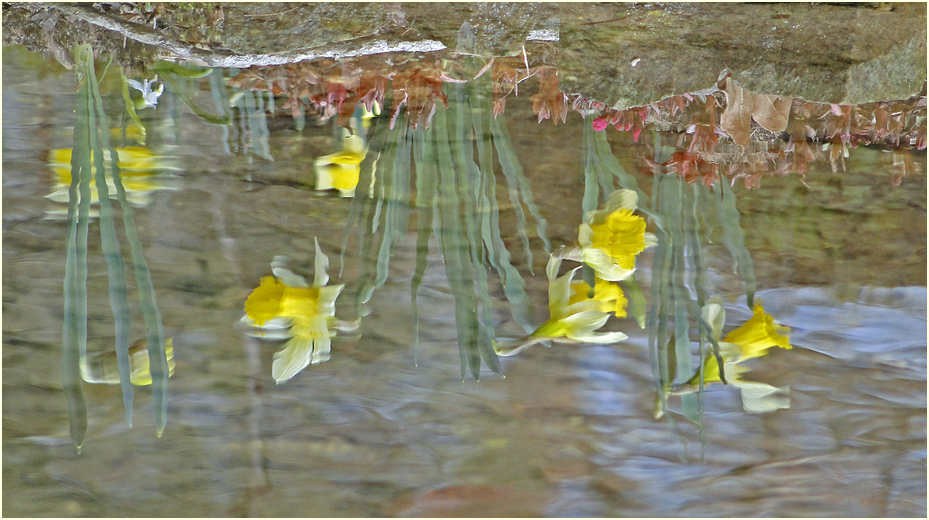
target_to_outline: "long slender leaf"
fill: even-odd
[[[213,73],[209,77],[211,90],[214,106],[218,112],[222,113],[231,123],[232,119],[231,110],[229,106],[229,99],[224,82],[223,83],[222,69],[213,69]],[[229,145],[229,128],[231,124],[223,125],[222,131],[223,135],[221,142],[227,155],[232,154]]]
[[[478,318],[479,323],[477,345],[482,359],[498,374],[502,372],[497,356],[492,347],[492,342],[495,336],[492,318],[492,301],[489,294],[487,273],[482,261],[484,239],[480,234],[482,227],[482,216],[487,214],[480,205],[482,180],[481,175],[473,159],[473,148],[469,139],[471,127],[465,112],[466,104],[464,97],[465,92],[464,85],[452,85],[454,99],[450,109],[445,112],[450,123],[446,126],[452,161],[458,174],[457,190],[462,202],[468,249],[470,253],[470,266],[466,266],[476,275],[476,287],[482,312]],[[442,132],[440,127],[436,132]]]
[[[149,269],[142,253],[143,249],[138,237],[134,222],[133,209],[128,200],[119,170],[115,168],[112,173],[118,199],[122,211],[125,232],[129,245],[144,323],[146,327],[150,369],[152,378],[153,410],[157,437],[163,434],[167,420],[167,390],[169,374],[162,321],[155,299],[155,292]],[[102,101],[96,93],[97,106],[102,107]]]
[[[62,365],[62,376],[69,423],[69,432],[72,442],[79,454],[85,439],[88,425],[86,403],[82,390],[81,369],[86,359],[87,321],[86,291],[87,269],[87,223],[89,216],[90,179],[92,168],[87,134],[89,130],[86,122],[90,108],[89,77],[93,75],[92,50],[88,44],[75,47],[76,62],[80,65],[77,72],[81,77],[76,101],[76,121],[71,162],[71,182],[69,189],[68,229],[69,229],[64,287],[64,311]]]
[[[685,216],[683,210],[686,203],[683,179],[677,176],[664,176],[665,191],[663,195],[664,214],[669,216],[667,220],[671,233],[672,255],[671,284],[674,309],[675,352],[678,374],[684,377],[689,377],[692,371],[692,357],[689,344],[689,322],[687,313],[688,305],[691,300],[684,280],[687,267],[685,260]]]
[[[468,101],[471,113],[470,122],[475,138],[479,164],[473,166],[481,179],[481,188],[480,205],[484,219],[482,223],[482,240],[487,250],[489,260],[501,278],[505,295],[511,306],[511,312],[514,319],[527,333],[532,332],[535,328],[529,317],[532,313],[532,308],[525,290],[525,282],[519,271],[510,263],[511,256],[501,236],[499,213],[499,206],[496,196],[496,178],[494,174],[492,158],[492,136],[488,129],[488,122],[492,118],[491,99],[486,95],[490,83],[483,85],[483,90],[478,86],[468,85],[470,94]],[[488,77],[482,81],[489,82]]]
[[[635,276],[635,272],[633,275],[624,280],[619,283],[626,296],[629,303],[629,312],[635,319],[640,328],[646,328],[646,314],[647,302],[643,291]]]
[[[600,184],[598,181],[598,172],[596,167],[595,148],[593,141],[595,131],[593,130],[592,125],[585,121],[584,130],[582,136],[582,154],[583,162],[582,167],[583,175],[584,193],[582,201],[582,213],[585,215],[589,212],[597,209],[600,202]]]
[[[703,258],[703,248],[700,238],[701,207],[700,203],[708,189],[703,183],[694,183],[691,187],[691,192],[688,198],[688,207],[682,207],[682,214],[685,218],[685,228],[687,249],[690,253],[688,269],[692,274],[692,283],[696,297],[696,306],[690,309],[693,316],[695,308],[703,310],[707,297],[706,267]],[[703,330],[698,321],[699,337],[698,361],[699,383],[695,397],[689,397],[684,402],[684,411],[693,415],[692,419],[700,426],[701,446],[705,446],[705,432],[702,421],[704,407],[703,398],[703,378],[705,347],[707,332]]]
[[[92,105],[88,111],[88,148],[92,151],[100,209],[101,246],[107,266],[109,281],[110,302],[114,317],[116,357],[127,423],[131,426],[132,418],[134,390],[131,382],[129,352],[131,326],[123,260],[120,251],[115,225],[112,206],[109,198],[104,157],[104,149],[109,150],[110,166],[114,176],[118,176],[118,152],[109,142],[108,127],[96,78],[91,76],[88,87],[96,106],[96,111]]]
[[[418,349],[419,329],[419,319],[417,299],[418,291],[423,279],[427,265],[429,249],[429,240],[433,233],[435,214],[433,208],[438,205],[437,196],[437,175],[425,173],[430,170],[426,163],[425,148],[425,131],[422,127],[412,131],[413,141],[413,158],[416,169],[416,197],[415,204],[418,214],[418,228],[416,250],[416,262],[411,281],[411,294],[415,341],[414,346],[414,352]],[[405,124],[401,115],[398,124]]]
[[[440,239],[440,245],[446,268],[446,274],[455,302],[456,324],[460,356],[462,363],[461,370],[463,379],[468,368],[475,379],[480,379],[481,354],[479,346],[479,326],[477,316],[477,304],[474,294],[473,267],[471,262],[466,231],[462,225],[459,207],[458,176],[455,170],[448,141],[445,110],[437,110],[433,120],[434,150],[433,155],[438,172],[440,183],[439,212],[440,222],[437,234]]]
[[[529,183],[518,160],[508,132],[504,118],[495,118],[490,121],[490,128],[494,143],[502,170],[507,180],[511,202],[516,212],[518,229],[527,255],[527,262],[532,270],[532,255],[525,229],[526,225],[526,218],[521,206],[520,198],[536,221],[537,234],[542,241],[546,252],[551,252],[551,245],[547,235],[547,222],[542,216],[534,200]]]
[[[753,300],[756,284],[752,259],[749,252],[744,244],[745,235],[740,225],[740,216],[736,204],[736,197],[726,182],[719,182],[721,193],[721,202],[719,206],[719,219],[723,229],[723,242],[729,250],[733,257],[736,264],[736,270],[742,278],[745,287],[747,303],[750,310],[754,307]]]
[[[389,165],[381,172],[384,179],[385,191],[389,191],[384,200],[385,211],[381,245],[377,263],[377,273],[371,291],[387,282],[389,262],[395,244],[405,236],[409,226],[410,184],[410,169],[412,140],[408,138],[408,132],[406,125],[392,130],[395,140],[391,147],[391,153],[394,157],[393,164]]]

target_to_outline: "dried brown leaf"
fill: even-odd
[[[730,77],[725,77],[723,81],[724,86],[723,90],[726,98],[727,104],[720,118],[720,127],[732,137],[733,142],[742,146],[748,146],[750,142],[751,120],[755,95],[743,89]]]
[[[755,95],[754,105],[752,113],[752,117],[759,125],[768,130],[775,133],[784,132],[787,128],[792,100],[793,98],[768,95]]]

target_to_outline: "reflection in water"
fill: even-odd
[[[135,207],[142,207],[149,204],[151,194],[158,190],[173,189],[169,183],[171,178],[163,173],[167,170],[176,169],[169,164],[165,158],[142,146],[129,146],[115,149],[122,185],[128,201]],[[69,200],[69,189],[71,182],[72,148],[51,150],[49,161],[49,166],[56,175],[53,191],[46,197],[55,202],[67,204]],[[94,188],[97,174],[93,171],[91,179],[90,205],[95,207],[98,203],[98,191]],[[106,178],[108,191],[113,199],[117,199],[117,190],[114,178],[111,176]],[[66,216],[65,212],[54,206],[47,213],[48,218],[58,218]],[[104,164],[113,162],[109,150],[103,150]],[[91,216],[95,216],[96,209],[91,209]],[[94,158],[91,153],[90,160],[94,165]]]
[[[121,384],[117,357],[115,352],[102,352],[95,355],[89,355],[85,363],[81,367],[82,378],[85,382],[95,384]],[[144,338],[133,343],[129,348],[130,382],[136,386],[146,386],[152,384],[152,380],[147,342]],[[165,338],[165,350],[168,363],[169,376],[173,376],[176,365],[172,338]]]
[[[275,354],[272,369],[272,376],[277,383],[285,382],[309,365],[329,360],[331,337],[336,335],[335,330],[355,330],[357,323],[346,324],[335,318],[335,303],[344,285],[328,286],[328,258],[321,250],[317,240],[316,244],[315,273],[313,285],[309,286],[304,278],[284,267],[285,257],[277,257],[272,264],[273,276],[263,277],[260,285],[249,296],[245,303],[245,315],[240,321],[249,328],[249,335],[270,339],[289,339],[283,349]]]
[[[745,383],[736,373],[727,379],[726,368],[741,373],[743,356],[733,356],[732,342],[722,341],[706,315],[709,310],[703,248],[720,234],[743,280],[750,309],[755,283],[751,256],[746,249],[733,194],[723,176],[726,165],[731,179],[744,178],[748,186],[757,185],[760,175],[770,173],[766,161],[788,158],[775,172],[802,171],[813,153],[807,138],[822,138],[834,169],[843,156],[834,150],[871,139],[897,141],[905,135],[917,146],[924,146],[924,132],[913,119],[914,106],[898,111],[886,103],[872,106],[870,127],[861,112],[831,105],[826,118],[814,115],[816,104],[746,91],[724,71],[717,89],[669,98],[646,107],[616,111],[592,101],[559,92],[559,77],[548,49],[530,65],[528,56],[442,62],[419,58],[398,62],[370,56],[341,62],[326,60],[229,72],[224,86],[222,70],[164,61],[154,64],[163,82],[130,80],[120,71],[126,111],[142,141],[146,134],[135,109],[155,108],[165,87],[204,121],[235,130],[232,152],[253,154],[272,162],[267,114],[274,111],[274,95],[289,96],[285,105],[301,130],[307,109],[319,124],[337,116],[342,135],[341,150],[315,159],[315,189],[355,198],[343,245],[343,255],[352,229],[360,227],[363,268],[356,294],[356,323],[366,312],[363,307],[387,280],[392,249],[405,236],[412,213],[418,220],[417,261],[411,284],[414,324],[418,333],[417,293],[424,274],[430,237],[437,237],[454,300],[462,369],[478,377],[482,362],[500,374],[498,355],[512,355],[530,345],[554,339],[614,344],[627,336],[623,332],[600,332],[611,316],[632,315],[648,332],[658,396],[657,415],[665,415],[669,394],[683,394],[683,415],[700,423],[704,382]],[[549,319],[538,326],[533,321],[522,275],[512,264],[500,230],[494,155],[506,180],[519,236],[531,267],[532,257],[525,210],[537,221],[537,236],[550,251],[545,227],[501,116],[508,96],[517,95],[520,82],[537,76],[540,90],[530,98],[537,118],[564,122],[570,108],[585,114],[583,140],[584,218],[579,228],[578,245],[556,250],[549,263]],[[333,308],[342,286],[325,287],[325,267],[312,287],[276,263],[274,277],[266,277],[248,299],[244,321],[263,337],[289,338],[271,370],[276,382],[285,382],[308,365],[329,359],[329,338],[338,327]],[[675,144],[655,132],[650,156],[641,157],[654,181],[648,194],[618,163],[603,132],[610,125],[631,133],[637,142],[646,125],[683,130]],[[146,148],[138,146],[112,150],[134,204],[143,206],[154,185],[129,182],[165,168],[165,163]],[[495,333],[490,283],[484,267],[493,267],[501,281],[513,318],[528,334],[520,339],[499,339]],[[637,255],[656,246],[650,280],[635,276]],[[56,150],[51,159],[64,183],[69,150]],[[697,371],[717,371],[716,379],[698,379],[696,396],[684,391]],[[214,107],[207,110],[198,95],[206,78]],[[577,261],[581,265],[558,277],[561,260]],[[692,352],[690,326],[698,329],[697,352]],[[375,121],[381,105],[390,106],[384,121]],[[639,285],[644,281],[652,287],[649,299]],[[647,233],[644,214],[656,229]],[[328,263],[320,250],[316,262]],[[825,118],[821,129],[810,126]],[[142,95],[130,96],[130,85]]]
[[[725,321],[725,309],[719,297],[715,299],[703,307],[701,318],[712,327],[712,338],[719,344],[719,351],[725,363],[724,370],[728,377],[726,382],[740,389],[744,409],[749,412],[760,413],[789,407],[789,389],[746,380],[740,376],[750,369],[739,364],[743,361],[764,356],[769,349],[776,346],[787,349],[791,348],[787,335],[789,328],[777,325],[760,304],[756,304],[753,317],[721,339],[721,331]],[[677,393],[698,391],[694,387],[702,388],[705,383],[722,382],[721,371],[716,357],[709,355],[704,358],[700,369],[686,384],[687,390],[678,390]]]
[[[497,354],[512,355],[530,345],[552,339],[608,344],[624,340],[628,337],[622,332],[597,332],[609,319],[611,313],[618,317],[626,316],[626,299],[621,288],[613,283],[628,280],[635,271],[636,256],[647,248],[655,245],[655,236],[647,232],[645,220],[634,213],[638,196],[634,190],[617,190],[610,194],[605,209],[588,211],[579,229],[579,245],[561,249],[551,256],[547,269],[549,284],[549,319],[526,338],[499,342],[495,345]],[[557,277],[563,258],[584,263],[562,276]],[[593,273],[594,281],[573,283],[574,274],[582,268]]]
[[[375,112],[377,106],[390,106],[388,112],[392,128],[403,111],[414,127],[429,124],[436,110],[437,101],[447,108],[447,97],[442,88],[443,83],[465,83],[449,76],[440,59],[431,57],[413,58],[401,53],[401,61],[395,62],[396,56],[377,55],[339,60],[326,59],[271,66],[250,67],[229,80],[231,86],[251,91],[264,91],[288,98],[281,108],[289,109],[299,128],[303,127],[304,117],[309,112],[320,124],[336,116],[339,126],[346,126],[358,105],[363,105],[368,112]],[[390,105],[385,103],[389,95],[392,101]]]
[[[548,298],[549,302],[549,319],[523,339],[494,341],[494,348],[497,354],[503,356],[513,355],[529,346],[539,343],[549,344],[549,340],[571,343],[612,343],[627,339],[626,333],[618,332],[598,332],[609,320],[611,312],[625,314],[623,306],[625,300],[619,287],[605,280],[599,283],[592,292],[590,286],[583,282],[573,283],[574,274],[582,267],[576,267],[560,277],[556,277],[561,263],[559,258],[552,256],[547,269],[549,280]]]
[[[122,213],[144,320],[147,330],[148,379],[152,379],[156,432],[160,436],[165,428],[167,411],[166,387],[170,371],[160,316],[155,303],[154,290],[133,222],[132,209],[121,173],[121,165],[145,172],[151,167],[152,156],[143,151],[123,149],[122,154],[110,145],[108,127],[96,75],[92,48],[88,44],[75,48],[79,86],[76,102],[76,119],[73,148],[56,153],[57,159],[70,155],[71,166],[67,218],[69,230],[64,295],[63,374],[71,437],[74,444],[80,451],[87,429],[87,411],[81,387],[82,375],[97,379],[87,368],[87,247],[91,202],[99,204],[100,237],[110,282],[110,298],[116,330],[115,351],[127,422],[131,425],[133,394],[133,373],[141,369],[139,363],[133,368],[129,342],[130,318],[124,267],[117,238],[113,210],[110,201],[109,186],[113,186]],[[96,197],[92,197],[91,184],[96,188]],[[105,76],[109,63],[100,76]]]
[[[892,149],[893,166],[887,168],[895,185],[900,183],[905,175],[919,171],[907,149],[925,150],[926,145],[925,96],[917,96],[907,101],[888,101],[850,105],[820,103],[752,93],[743,89],[727,75],[719,83],[719,89],[670,97],[647,106],[618,110],[607,110],[592,121],[592,128],[601,131],[611,125],[622,131],[630,131],[636,141],[645,127],[679,131],[678,150],[660,163],[648,162],[653,168],[663,167],[689,180],[700,179],[712,183],[719,174],[742,180],[748,188],[760,185],[761,178],[766,175],[796,173],[804,176],[811,163],[828,158],[833,171],[845,170],[844,160],[850,148],[865,145],[876,145]]]
[[[605,209],[586,213],[580,226],[578,236],[580,247],[579,255],[569,256],[580,261],[592,268],[598,278],[613,281],[623,281],[630,277],[635,270],[635,257],[648,248],[657,244],[655,234],[647,232],[644,218],[633,213],[637,208],[638,195],[635,191],[625,189],[615,191],[609,195]],[[562,253],[562,258],[569,258],[568,253]]]
[[[466,85],[452,84],[449,109],[436,111],[431,126],[420,125],[419,116],[408,122],[405,117],[391,118],[389,127],[374,123],[369,138],[371,150],[379,150],[377,176],[373,175],[373,161],[362,162],[359,185],[366,196],[355,196],[349,230],[360,222],[364,271],[359,282],[357,312],[386,281],[392,249],[407,232],[411,208],[418,216],[417,259],[411,285],[414,319],[418,341],[418,311],[416,300],[425,271],[430,237],[437,237],[454,300],[458,342],[462,363],[462,377],[468,368],[476,379],[479,375],[482,361],[499,374],[500,368],[492,343],[495,336],[489,283],[485,266],[494,268],[500,278],[514,320],[528,332],[534,329],[529,318],[530,310],[521,274],[510,262],[511,255],[502,238],[493,163],[494,151],[507,183],[509,197],[517,216],[517,230],[531,266],[532,259],[526,227],[525,207],[535,219],[538,236],[548,248],[544,219],[540,215],[503,121],[492,116],[488,79]],[[415,185],[415,196],[411,197],[411,185]]]
[[[353,197],[358,183],[361,168],[360,164],[365,158],[368,150],[364,139],[361,135],[353,134],[347,129],[343,129],[343,138],[340,151],[335,153],[317,158],[315,163],[316,183],[316,190],[323,191],[335,189],[339,191],[342,197]],[[376,169],[376,165],[372,162],[372,176]]]
[[[300,121],[308,109],[314,124],[330,119],[349,128],[341,151],[300,163],[316,173],[315,188],[336,190],[350,201],[285,186],[240,192],[246,212],[263,196],[313,200],[313,207],[352,209],[341,238],[343,260],[356,258],[347,246],[357,230],[361,271],[342,282],[354,299],[351,320],[341,321],[335,307],[344,285],[329,285],[328,256],[293,223],[301,209],[260,212],[309,254],[315,244],[316,271],[312,285],[275,257],[271,274],[226,300],[246,311],[247,334],[287,342],[274,354],[271,375],[279,384],[272,392],[257,392],[266,377],[255,346],[243,384],[242,362],[222,363],[230,342],[178,352],[193,359],[200,355],[211,366],[201,373],[216,377],[170,381],[183,389],[173,401],[185,457],[190,449],[232,453],[245,438],[258,486],[243,500],[256,509],[288,492],[273,473],[328,485],[337,497],[348,481],[368,501],[394,504],[366,511],[417,510],[397,507],[399,495],[444,501],[442,492],[422,492],[440,485],[480,504],[481,485],[461,486],[454,479],[469,480],[525,458],[529,465],[514,467],[498,501],[544,502],[518,485],[544,486],[606,511],[620,510],[641,495],[662,502],[641,483],[670,475],[668,490],[696,476],[715,492],[811,460],[834,464],[833,445],[872,442],[872,436],[891,446],[890,452],[925,433],[918,414],[898,416],[883,400],[918,411],[925,401],[895,394],[874,377],[865,391],[836,390],[834,400],[814,407],[787,406],[816,398],[795,374],[824,361],[809,346],[823,344],[841,351],[859,329],[848,329],[841,310],[811,319],[808,309],[791,314],[790,298],[761,291],[756,299],[755,263],[746,246],[752,232],[739,217],[732,180],[756,187],[764,174],[802,172],[812,160],[830,160],[840,170],[850,146],[880,140],[880,145],[925,147],[919,102],[875,104],[872,108],[814,105],[745,91],[726,77],[716,91],[673,97],[651,106],[619,112],[559,92],[557,70],[526,56],[408,66],[391,84],[386,72],[327,63],[333,71],[314,79],[309,64],[279,69],[264,93],[241,83],[244,73],[181,64],[159,64],[162,86],[127,79],[121,71],[129,125],[125,137],[145,145],[145,125],[181,102],[199,117],[198,123],[221,124],[227,152],[278,162],[286,154],[274,138],[274,95],[294,98]],[[86,50],[81,56],[77,127],[73,149],[52,152],[56,173],[69,185],[69,228],[65,281],[65,376],[75,444],[88,426],[80,382],[122,384],[129,418],[133,385],[152,384],[157,406],[165,406],[165,381],[175,371],[173,341],[163,336],[141,245],[130,218],[142,204],[132,194],[167,166],[147,147],[111,144]],[[431,243],[438,243],[454,313],[462,375],[502,370],[499,357],[551,340],[594,344],[529,353],[507,367],[506,382],[493,377],[478,386],[449,386],[424,370],[404,372],[405,355],[377,343],[405,345],[376,328],[375,291],[389,299],[389,320],[404,316],[396,309],[390,268],[409,268],[414,326]],[[578,197],[531,190],[502,111],[529,76],[542,83],[531,100],[537,118],[565,123],[570,109],[585,114]],[[118,350],[87,354],[87,244],[94,204],[110,277]],[[110,205],[114,190],[125,224],[149,337],[125,348],[129,337],[128,294]],[[551,251],[541,208],[582,198],[581,219],[559,223],[578,244],[554,250],[543,278],[531,274],[532,252]],[[650,405],[685,439],[693,425],[673,423],[676,416],[695,422],[711,453],[703,467],[670,463],[679,447],[667,429],[654,428]],[[861,415],[891,424],[831,430],[829,421],[845,420],[839,400],[862,400]],[[619,163],[611,124],[630,133],[642,171],[629,174],[630,162]],[[732,439],[762,426],[812,430],[808,437],[755,435],[741,454]],[[711,280],[720,260],[736,275],[737,291],[721,291]],[[913,155],[902,146],[893,150],[894,176],[915,172]],[[366,325],[375,338],[358,347],[334,334]],[[548,317],[536,320],[529,298],[548,283]],[[915,366],[884,366],[891,378],[925,379],[917,356]],[[96,460],[52,461],[46,471],[68,475]],[[225,482],[226,466],[215,473],[217,497],[240,492],[243,482]],[[236,392],[248,390],[248,413],[217,407]],[[329,358],[330,340],[348,347],[310,376],[299,371]],[[398,245],[417,234],[415,261],[404,265]],[[367,128],[365,104],[390,107]],[[501,313],[508,313],[523,331],[500,333]],[[291,407],[310,392],[324,393],[313,407]],[[693,501],[704,506],[718,498],[701,489]],[[540,505],[531,511],[575,511],[562,505]],[[763,416],[730,413],[740,393],[743,409]],[[720,295],[741,292],[746,300],[726,304]],[[919,450],[893,460],[925,462]],[[196,431],[206,425],[216,435],[204,442]],[[242,234],[219,236],[251,247]],[[874,470],[874,478],[895,479],[899,474]],[[177,255],[155,238],[152,249]],[[810,439],[812,448],[780,445]],[[261,244],[280,237],[262,230]],[[679,129],[679,135],[651,131],[654,128]],[[167,194],[165,200],[181,200],[182,192]],[[742,324],[725,334],[726,313],[731,325]],[[899,341],[916,352],[911,337]]]
[[[142,83],[128,78],[127,83],[132,87],[140,92],[141,98],[134,101],[133,105],[135,109],[154,108],[157,104],[158,99],[164,91],[164,84],[159,84],[157,90],[152,89],[152,85],[157,81],[157,74],[153,80],[144,79]]]

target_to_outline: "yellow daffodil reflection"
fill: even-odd
[[[620,281],[630,276],[635,271],[635,257],[647,248],[658,243],[654,234],[646,232],[646,221],[634,212],[637,206],[637,193],[631,190],[621,189],[610,194],[605,209],[587,212],[579,229],[580,260],[594,269],[600,278],[610,281]]]
[[[116,353],[112,351],[93,356],[88,358],[87,362],[81,365],[82,378],[85,382],[95,384],[120,384]],[[130,382],[136,386],[146,386],[152,384],[152,379],[150,371],[150,363],[147,345],[147,340],[143,338],[132,344],[129,349]],[[173,376],[176,364],[173,358],[173,349],[172,338],[166,338],[165,343],[165,348],[169,371],[169,377]]]
[[[149,204],[152,191],[172,188],[164,184],[164,178],[160,176],[164,171],[174,169],[164,156],[159,156],[147,148],[139,146],[129,146],[116,149],[121,180],[128,200],[132,204],[139,207]],[[49,166],[55,174],[55,185],[52,193],[46,196],[52,201],[67,204],[69,200],[69,192],[72,168],[71,164],[72,148],[53,149],[49,156]],[[96,167],[91,155],[91,163],[95,165],[91,181],[91,204],[97,204],[99,200],[96,185]],[[111,198],[117,198],[116,186],[108,172],[107,177],[108,192]],[[104,162],[108,170],[111,160],[110,151],[104,151]],[[49,216],[54,217],[63,211],[50,211]]]
[[[315,163],[316,179],[316,190],[323,191],[335,189],[339,191],[342,197],[353,197],[359,180],[360,172],[360,165],[367,155],[367,148],[363,138],[359,135],[354,135],[344,128],[342,150],[333,154],[317,158]]]
[[[331,337],[336,335],[336,330],[353,330],[357,324],[346,324],[335,319],[335,303],[344,285],[328,286],[328,258],[321,250],[317,240],[316,245],[315,276],[313,285],[309,286],[304,278],[283,267],[284,257],[276,257],[272,265],[273,276],[263,277],[260,284],[249,296],[245,304],[246,315],[241,320],[249,329],[249,335],[271,339],[288,339],[284,349],[275,354],[271,373],[277,384],[287,381],[310,364],[316,364],[329,360]]]
[[[138,143],[136,144],[144,145],[146,137],[146,132],[143,126],[130,125],[125,128],[113,128],[110,135],[111,143],[119,143],[122,141],[132,141]]]
[[[774,346],[790,350],[789,336],[789,328],[775,323],[770,315],[766,313],[760,304],[755,304],[753,317],[720,340],[721,330],[725,320],[725,311],[721,302],[717,301],[706,305],[702,311],[703,319],[711,325],[714,337],[719,344],[727,382],[740,389],[744,409],[749,412],[760,413],[789,407],[789,389],[743,379],[741,375],[750,369],[739,364],[744,361],[766,355],[768,350]],[[715,356],[709,354],[704,360],[704,383],[721,382],[719,366]],[[694,391],[699,382],[699,371],[686,384],[683,393]]]
[[[739,345],[742,350],[742,360],[760,357],[766,354],[767,350],[775,346],[786,349],[792,348],[789,342],[789,334],[790,328],[775,323],[772,316],[766,313],[760,304],[755,304],[752,318],[736,329],[727,334],[722,341]],[[719,311],[724,318],[724,311]]]
[[[379,102],[373,100],[372,105],[372,110],[368,110],[367,106],[363,103],[359,103],[356,108],[356,115],[359,115],[362,122],[362,130],[367,130],[371,125],[371,120],[380,114],[382,110]]]
[[[626,307],[628,303],[622,290],[617,284],[596,277],[593,295],[588,284],[582,281],[571,282],[571,295],[568,304],[569,306],[586,305],[592,310],[610,313],[611,312],[620,319],[627,316]]]
[[[503,356],[513,355],[531,345],[549,340],[576,343],[586,342],[595,343],[612,343],[626,339],[627,335],[621,332],[597,332],[610,319],[610,314],[619,311],[624,315],[623,303],[625,299],[622,295],[597,284],[594,298],[587,297],[589,286],[585,283],[573,284],[573,278],[580,266],[559,277],[557,276],[561,261],[558,257],[554,256],[550,259],[547,269],[549,281],[549,319],[528,336],[517,340],[497,342],[494,346],[498,355]]]

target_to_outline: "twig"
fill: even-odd
[[[243,55],[221,50],[206,51],[191,45],[160,34],[146,26],[128,22],[99,13],[82,4],[64,4],[54,3],[47,5],[69,15],[111,31],[117,32],[136,41],[164,49],[184,59],[196,60],[208,66],[243,68],[258,66],[279,65],[324,57],[341,58],[391,52],[430,52],[443,50],[447,47],[440,42],[432,40],[409,42],[404,41],[391,43],[380,40],[373,41],[358,39],[337,44],[329,44],[303,49],[289,50],[275,54],[266,53],[250,55]]]

